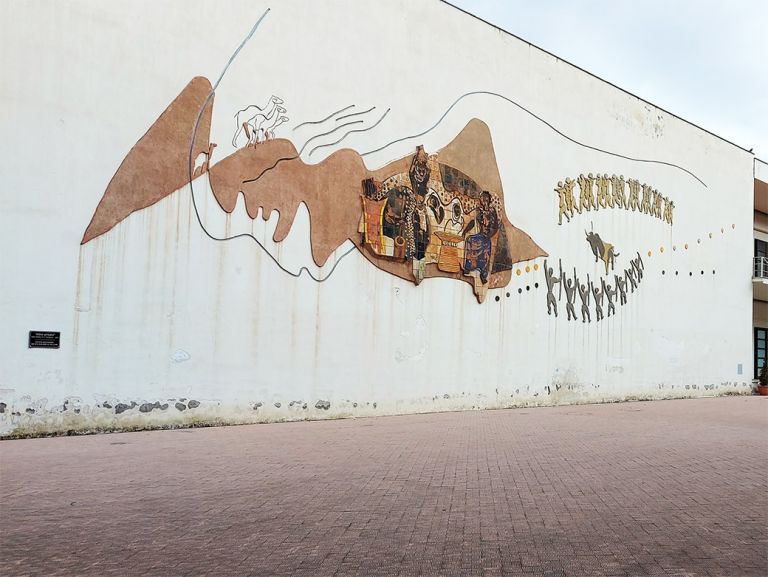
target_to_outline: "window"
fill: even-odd
[[[768,242],[757,239],[754,240],[755,243],[754,254],[755,257],[759,257],[768,258]]]
[[[768,242],[756,239],[754,241],[754,277],[759,278],[768,277]]]
[[[754,378],[758,378],[760,371],[766,362],[766,342],[768,335],[768,329],[756,327],[754,330]]]

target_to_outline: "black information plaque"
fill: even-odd
[[[28,348],[37,348],[60,349],[60,332],[46,331],[29,331]]]

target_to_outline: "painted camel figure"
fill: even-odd
[[[236,122],[236,131],[233,136],[232,145],[236,148],[240,147],[239,143],[241,135],[245,132],[246,140],[244,146],[258,143],[262,125],[273,118],[276,114],[281,115],[287,110],[280,106],[284,101],[273,94],[264,106],[251,105],[239,111],[235,114]]]
[[[275,138],[275,129],[282,124],[289,121],[288,117],[283,115],[279,115],[272,124],[264,130],[264,140],[271,140]]]

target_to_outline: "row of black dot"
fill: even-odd
[[[702,270],[700,272],[701,275],[704,275],[706,271]],[[665,275],[667,271],[663,270],[662,270],[662,275]],[[675,271],[675,276],[677,276],[679,275],[679,271]],[[712,270],[712,275],[716,274],[716,270]],[[691,276],[695,273],[692,272],[689,272],[689,276]]]
[[[526,285],[525,289],[526,291],[530,291],[531,290],[531,286],[530,285]],[[497,302],[500,301],[501,296],[496,295],[495,299]],[[511,297],[511,293],[510,292],[506,292],[506,296],[507,298]],[[518,288],[518,292],[520,295],[523,291],[523,289],[522,288]],[[538,282],[534,284],[534,288],[539,288],[539,284]]]
[[[525,290],[530,292],[531,288],[531,285],[526,285]],[[500,301],[501,297],[497,295],[495,298],[496,302]],[[523,291],[523,288],[518,288],[518,292],[520,295]],[[538,288],[540,283],[535,283],[533,288]],[[511,295],[510,292],[506,292],[506,296],[508,299]],[[701,270],[699,274],[703,275],[705,274],[705,270]],[[666,275],[666,270],[662,270],[662,275]],[[675,276],[679,276],[679,271],[675,271]],[[716,274],[716,270],[712,270],[712,275]],[[689,272],[689,276],[693,276],[693,272]]]

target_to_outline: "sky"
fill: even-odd
[[[760,159],[768,161],[768,0],[448,0],[453,4],[663,109],[753,152]]]

